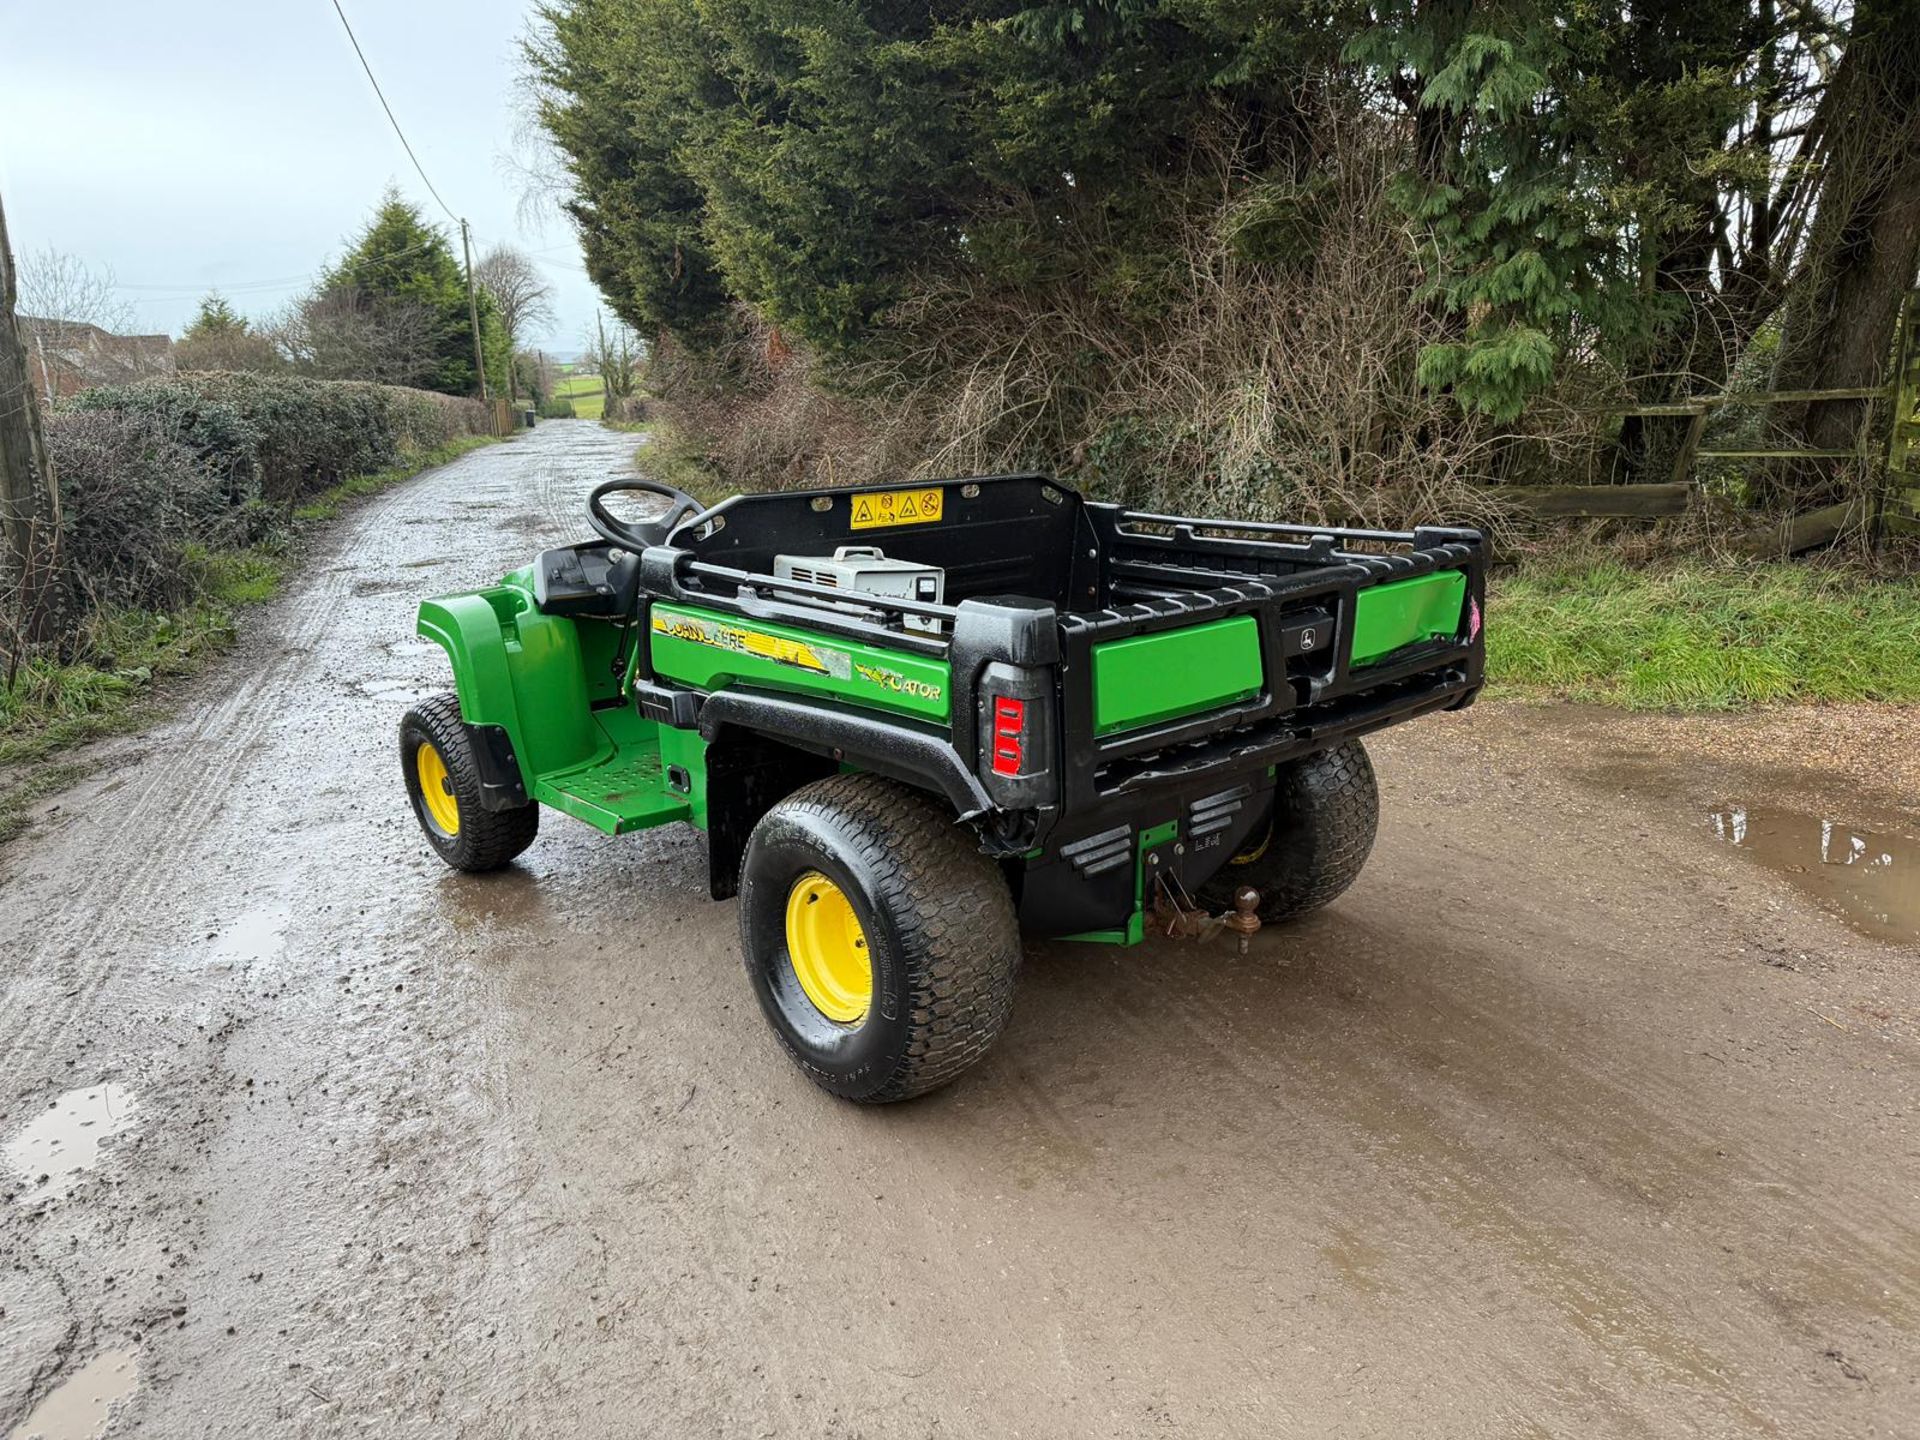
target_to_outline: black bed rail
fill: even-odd
[[[1449,541],[1477,543],[1482,539],[1479,531],[1461,527],[1422,526],[1410,531],[1396,531],[1277,522],[1175,516],[1135,510],[1115,510],[1114,517],[1118,525],[1147,524],[1167,527],[1186,538],[1226,532],[1228,536],[1248,534],[1304,536],[1315,542],[1323,540],[1330,546],[1345,541],[1394,544],[1420,549]]]
[[[658,546],[643,556],[643,586],[656,599],[715,608],[770,622],[783,622],[822,630],[851,639],[943,658],[948,652],[948,638],[959,613],[957,607],[906,598],[849,591],[696,560],[688,551]],[[907,629],[902,621],[908,614],[937,619],[943,622],[943,634]]]

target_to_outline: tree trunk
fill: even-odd
[[[0,537],[6,590],[0,620],[10,633],[0,633],[6,645],[5,678],[9,685],[25,649],[58,638],[71,594],[66,583],[58,487],[44,445],[37,402],[15,320],[16,280],[3,209],[0,205]]]
[[[1885,384],[1891,345],[1902,301],[1920,269],[1920,17],[1912,0],[1860,0],[1850,42],[1815,119],[1811,158],[1821,177],[1807,246],[1790,286],[1774,380],[1777,389],[1836,389]],[[1824,400],[1777,408],[1775,419],[1792,438],[1811,448],[1841,450],[1859,447],[1870,401]],[[1811,492],[1829,487],[1832,470],[1811,474]],[[1804,481],[1795,500],[1814,498]]]

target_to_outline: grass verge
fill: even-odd
[[[1877,579],[1855,571],[1787,562],[1742,565],[1688,562],[1660,569],[1638,570],[1604,561],[1535,564],[1496,581],[1488,615],[1490,695],[1564,698],[1644,710],[1731,710],[1772,703],[1835,701],[1920,702],[1920,577]]]
[[[238,551],[192,550],[186,557],[193,601],[170,614],[108,609],[90,617],[78,651],[82,658],[62,664],[42,657],[22,666],[10,688],[0,688],[0,844],[24,831],[37,801],[75,781],[93,767],[85,761],[55,763],[52,757],[85,741],[139,728],[158,718],[163,708],[156,695],[156,681],[187,675],[232,646],[238,634],[237,612],[274,595],[296,559],[290,536]],[[418,455],[412,464],[351,478],[293,510],[294,538],[302,526],[333,519],[350,502],[493,442],[493,437],[468,436]]]

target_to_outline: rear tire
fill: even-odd
[[[440,858],[455,869],[475,873],[503,868],[531,844],[538,832],[539,808],[533,801],[509,810],[488,810],[481,802],[480,774],[465,725],[461,721],[457,695],[441,694],[409,710],[401,722],[399,737],[402,768],[412,809],[425,836]]]
[[[1009,1018],[1021,951],[1019,930],[1005,877],[948,809],[922,793],[871,775],[836,775],[807,785],[776,804],[753,829],[741,868],[740,917],[743,958],[761,1010],[793,1060],[824,1090],[861,1103],[905,1100],[946,1084],[984,1057]]]
[[[1198,891],[1202,903],[1215,910],[1230,910],[1236,889],[1251,884],[1263,898],[1257,914],[1268,924],[1292,919],[1328,904],[1354,883],[1369,856],[1377,832],[1379,804],[1375,776],[1367,754],[1359,741],[1350,741],[1280,767],[1268,820],[1254,829],[1240,853]]]

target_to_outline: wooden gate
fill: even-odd
[[[1878,533],[1888,530],[1920,534],[1920,289],[1906,297],[1896,338],[1890,382],[1873,388],[1725,393],[1610,412],[1620,416],[1687,418],[1691,421],[1677,453],[1669,481],[1643,484],[1517,487],[1505,493],[1543,517],[1609,517],[1651,519],[1684,513],[1699,492],[1694,469],[1698,460],[1856,460],[1864,465],[1873,459],[1873,437],[1879,430],[1871,414],[1861,424],[1858,448],[1846,450],[1791,448],[1721,449],[1702,446],[1710,418],[1724,407],[1765,407],[1776,403],[1847,399],[1891,403],[1892,419],[1884,479],[1869,494],[1799,516],[1747,539],[1754,553],[1794,553],[1830,542],[1841,532],[1866,525]]]
[[[1920,532],[1920,288],[1908,294],[1895,352],[1893,415],[1888,459],[1885,519],[1888,527],[1910,532]]]

